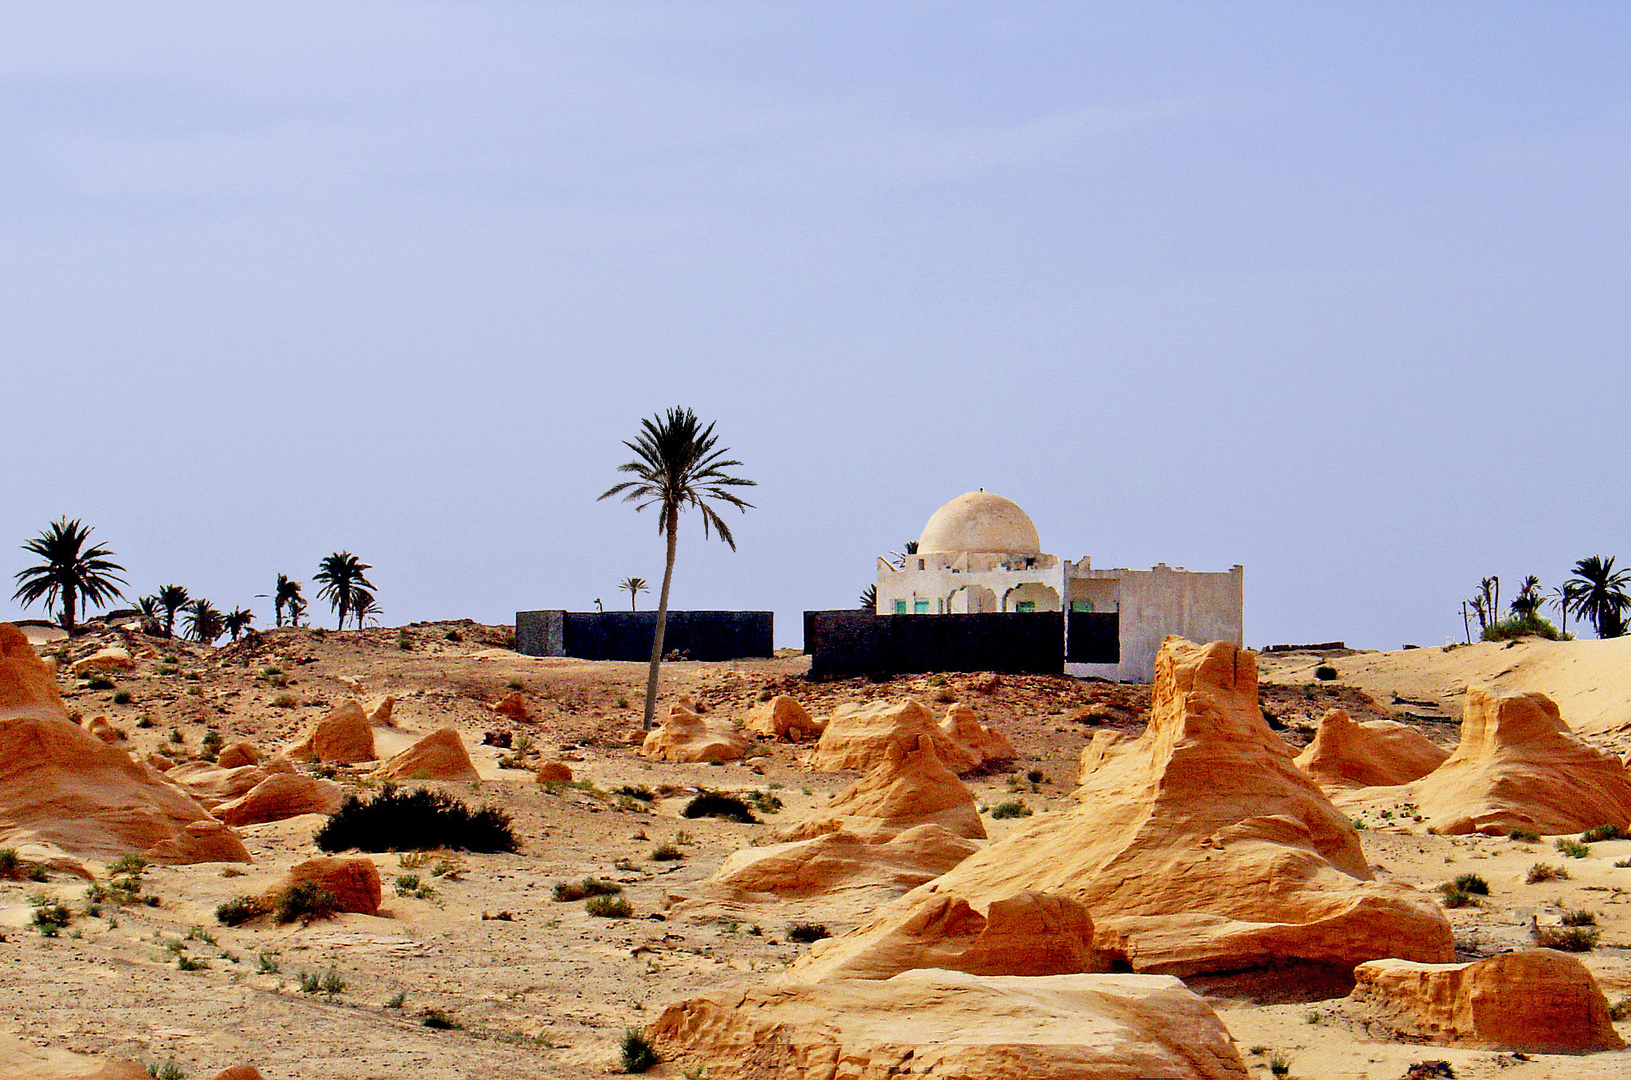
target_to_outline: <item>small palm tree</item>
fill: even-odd
[[[162,608],[156,596],[146,595],[136,599],[136,609],[142,617],[140,628],[143,633],[156,635],[162,627]]]
[[[188,603],[185,608],[184,629],[188,636],[201,643],[213,643],[225,630],[225,616],[206,599],[196,598]]]
[[[308,605],[296,587],[296,592],[287,602],[290,624],[293,628],[299,628],[301,624],[301,619]]]
[[[705,539],[713,528],[734,552],[735,542],[727,525],[711,502],[726,503],[744,512],[752,506],[734,493],[731,488],[757,485],[754,481],[728,475],[725,471],[742,463],[724,458],[729,449],[717,448],[712,423],[703,428],[692,410],[677,407],[641,422],[642,432],[633,440],[623,442],[637,456],[617,469],[637,477],[609,488],[598,500],[622,494],[625,503],[635,503],[637,512],[649,506],[658,506],[658,532],[666,535],[666,558],[646,690],[643,725],[648,731],[652,726],[676,548],[679,514],[688,506],[697,508],[702,517]]]
[[[1615,558],[1595,555],[1577,562],[1574,568],[1575,576],[1566,583],[1572,594],[1572,609],[1578,617],[1592,623],[1599,638],[1621,637],[1626,631],[1625,620],[1627,611],[1631,609],[1631,595],[1626,591],[1631,584],[1631,571],[1614,571]]]
[[[61,596],[61,626],[71,636],[75,630],[78,608],[81,600],[86,607],[124,596],[117,585],[128,584],[117,574],[125,568],[109,560],[113,552],[99,545],[86,546],[91,529],[82,526],[78,519],[69,522],[65,517],[53,523],[37,537],[23,544],[24,551],[40,557],[44,561],[15,574],[20,585],[12,597],[27,606],[43,598],[49,612]]]
[[[1560,635],[1567,635],[1567,619],[1570,607],[1574,600],[1574,589],[1568,584],[1554,586],[1548,594],[1551,598],[1551,605],[1557,609],[1560,619]]]
[[[1518,593],[1512,601],[1510,607],[1512,613],[1521,619],[1527,620],[1535,617],[1544,600],[1538,576],[1532,574],[1527,576],[1521,581]]]
[[[637,610],[635,602],[637,593],[650,590],[645,579],[638,577],[624,578],[620,585],[620,590],[629,592],[631,597],[631,611]]]
[[[292,599],[300,596],[301,583],[292,580],[285,574],[279,573],[273,594],[257,594],[257,598],[270,598],[274,599],[275,626],[282,627],[285,609],[290,605]]]
[[[379,625],[378,617],[384,610],[377,602],[373,594],[365,589],[356,589],[352,601],[352,613],[358,629],[363,629],[365,619],[373,619],[375,626]]]
[[[904,543],[902,552],[891,552],[894,564],[901,569],[905,569],[908,557],[916,555],[918,551],[919,541],[911,540]]]
[[[189,597],[186,587],[174,584],[162,586],[158,591],[156,597],[165,614],[163,633],[165,637],[173,637],[176,613],[187,604]]]
[[[875,583],[869,585],[861,593],[859,599],[859,607],[869,613],[875,613],[877,605],[877,588]]]
[[[233,642],[237,641],[243,631],[247,629],[253,621],[255,617],[253,613],[241,607],[236,607],[233,611],[223,617],[223,626]]]
[[[372,568],[371,564],[362,563],[357,557],[346,551],[333,553],[322,560],[318,571],[312,579],[323,584],[318,596],[329,601],[338,614],[337,629],[342,629],[351,610],[355,608],[359,590],[372,590],[375,586],[365,577],[365,572]]]

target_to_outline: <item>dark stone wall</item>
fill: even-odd
[[[811,656],[811,678],[825,678],[855,675],[967,671],[1060,674],[1064,665],[1064,615],[1059,612],[914,615],[877,615],[854,610],[804,612],[804,651]]]
[[[646,661],[650,658],[656,622],[656,612],[589,612],[545,611],[517,613],[517,650],[528,655],[559,655],[592,660]],[[679,650],[692,660],[717,661],[774,655],[772,611],[669,611],[665,625],[664,654]],[[551,635],[551,617],[558,620],[558,634]]]
[[[1119,623],[1119,612],[1070,612],[1068,616],[1067,660],[1076,663],[1120,663]]]

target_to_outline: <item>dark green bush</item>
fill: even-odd
[[[304,924],[331,917],[339,912],[339,903],[334,894],[313,882],[305,881],[291,886],[279,896],[275,913],[277,922],[284,924],[299,921]]]
[[[1529,843],[1538,843],[1541,839],[1540,835],[1536,832],[1532,830],[1520,828],[1514,828],[1509,834],[1509,838],[1515,841]]]
[[[452,1019],[442,1010],[435,1008],[428,1008],[421,1015],[421,1025],[435,1030],[456,1030],[461,1029],[463,1025]]]
[[[746,823],[756,823],[758,819],[752,813],[746,801],[737,796],[718,792],[705,792],[693,798],[684,808],[683,815],[687,818],[714,817]]]
[[[1486,880],[1474,873],[1465,873],[1456,877],[1452,884],[1452,888],[1468,894],[1489,896],[1489,886]]]
[[[1578,841],[1566,838],[1560,838],[1554,842],[1554,848],[1565,856],[1573,858],[1586,858],[1591,854],[1588,846]]]
[[[338,810],[317,833],[314,841],[325,852],[355,849],[374,852],[385,851],[451,849],[489,853],[518,851],[519,845],[508,814],[491,806],[472,811],[460,800],[445,793],[424,789],[405,792],[388,785],[368,801],[349,795]]]
[[[1034,812],[1022,801],[1005,801],[994,806],[990,811],[992,819],[1004,819],[1030,816]]]
[[[619,1046],[624,1072],[628,1074],[644,1073],[660,1062],[654,1048],[638,1029],[631,1028],[626,1030],[620,1041]]]
[[[831,935],[824,924],[804,922],[795,922],[789,926],[786,935],[789,941],[800,943],[810,943],[827,938]]]
[[[585,904],[585,912],[592,916],[608,918],[630,918],[634,912],[632,906],[626,898],[620,895],[598,895],[588,899]]]
[[[250,896],[242,896],[223,902],[216,907],[214,914],[220,924],[230,926],[238,926],[268,913],[268,908],[260,899]]]
[[[1581,841],[1585,843],[1626,839],[1631,835],[1621,826],[1605,823],[1593,827],[1585,831],[1581,837]]]
[[[1536,636],[1551,640],[1561,640],[1562,636],[1555,625],[1550,620],[1535,614],[1513,615],[1490,624],[1482,631],[1480,640],[1487,642],[1512,640],[1528,636]]]
[[[579,881],[557,883],[553,889],[553,899],[558,902],[570,902],[589,897],[618,894],[622,892],[622,886],[609,880],[586,877]]]
[[[647,803],[653,802],[656,797],[649,787],[642,785],[623,785],[613,789],[613,794],[630,798]]]
[[[1460,908],[1470,906],[1475,903],[1471,895],[1464,891],[1447,887],[1442,890],[1443,894],[1443,905],[1447,908]]]
[[[649,858],[653,861],[676,861],[684,859],[684,855],[675,844],[665,843],[654,849]]]
[[[1328,664],[1320,664],[1314,670],[1314,677],[1320,681],[1331,681],[1338,678],[1338,673],[1336,668]]]

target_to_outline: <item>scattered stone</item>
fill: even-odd
[[[684,698],[670,706],[668,717],[658,726],[644,736],[640,753],[646,759],[673,762],[692,762],[731,761],[741,759],[746,749],[746,741],[728,720],[705,718],[686,706]]]

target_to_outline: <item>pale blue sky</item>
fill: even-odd
[[[131,571],[132,596],[173,580],[229,609],[342,547],[372,563],[387,623],[460,616],[507,622],[517,608],[619,606],[622,576],[661,577],[655,521],[594,497],[611,484],[640,417],[682,403],[711,419],[759,486],[732,553],[687,523],[676,574],[675,606],[774,608],[780,643],[798,644],[800,610],[853,605],[877,555],[912,537],[941,502],[982,485],[1025,506],[1049,551],[1106,566],[1246,567],[1247,642],[1339,639],[1380,648],[1460,636],[1459,602],[1485,573],[1558,581],[1575,558],[1599,552],[1631,560],[1627,434],[1631,313],[1631,8],[1621,4],[905,4],[209,3],[0,3],[0,426],[11,444],[0,506],[0,581],[26,563],[17,545],[62,513],[89,521]]]

